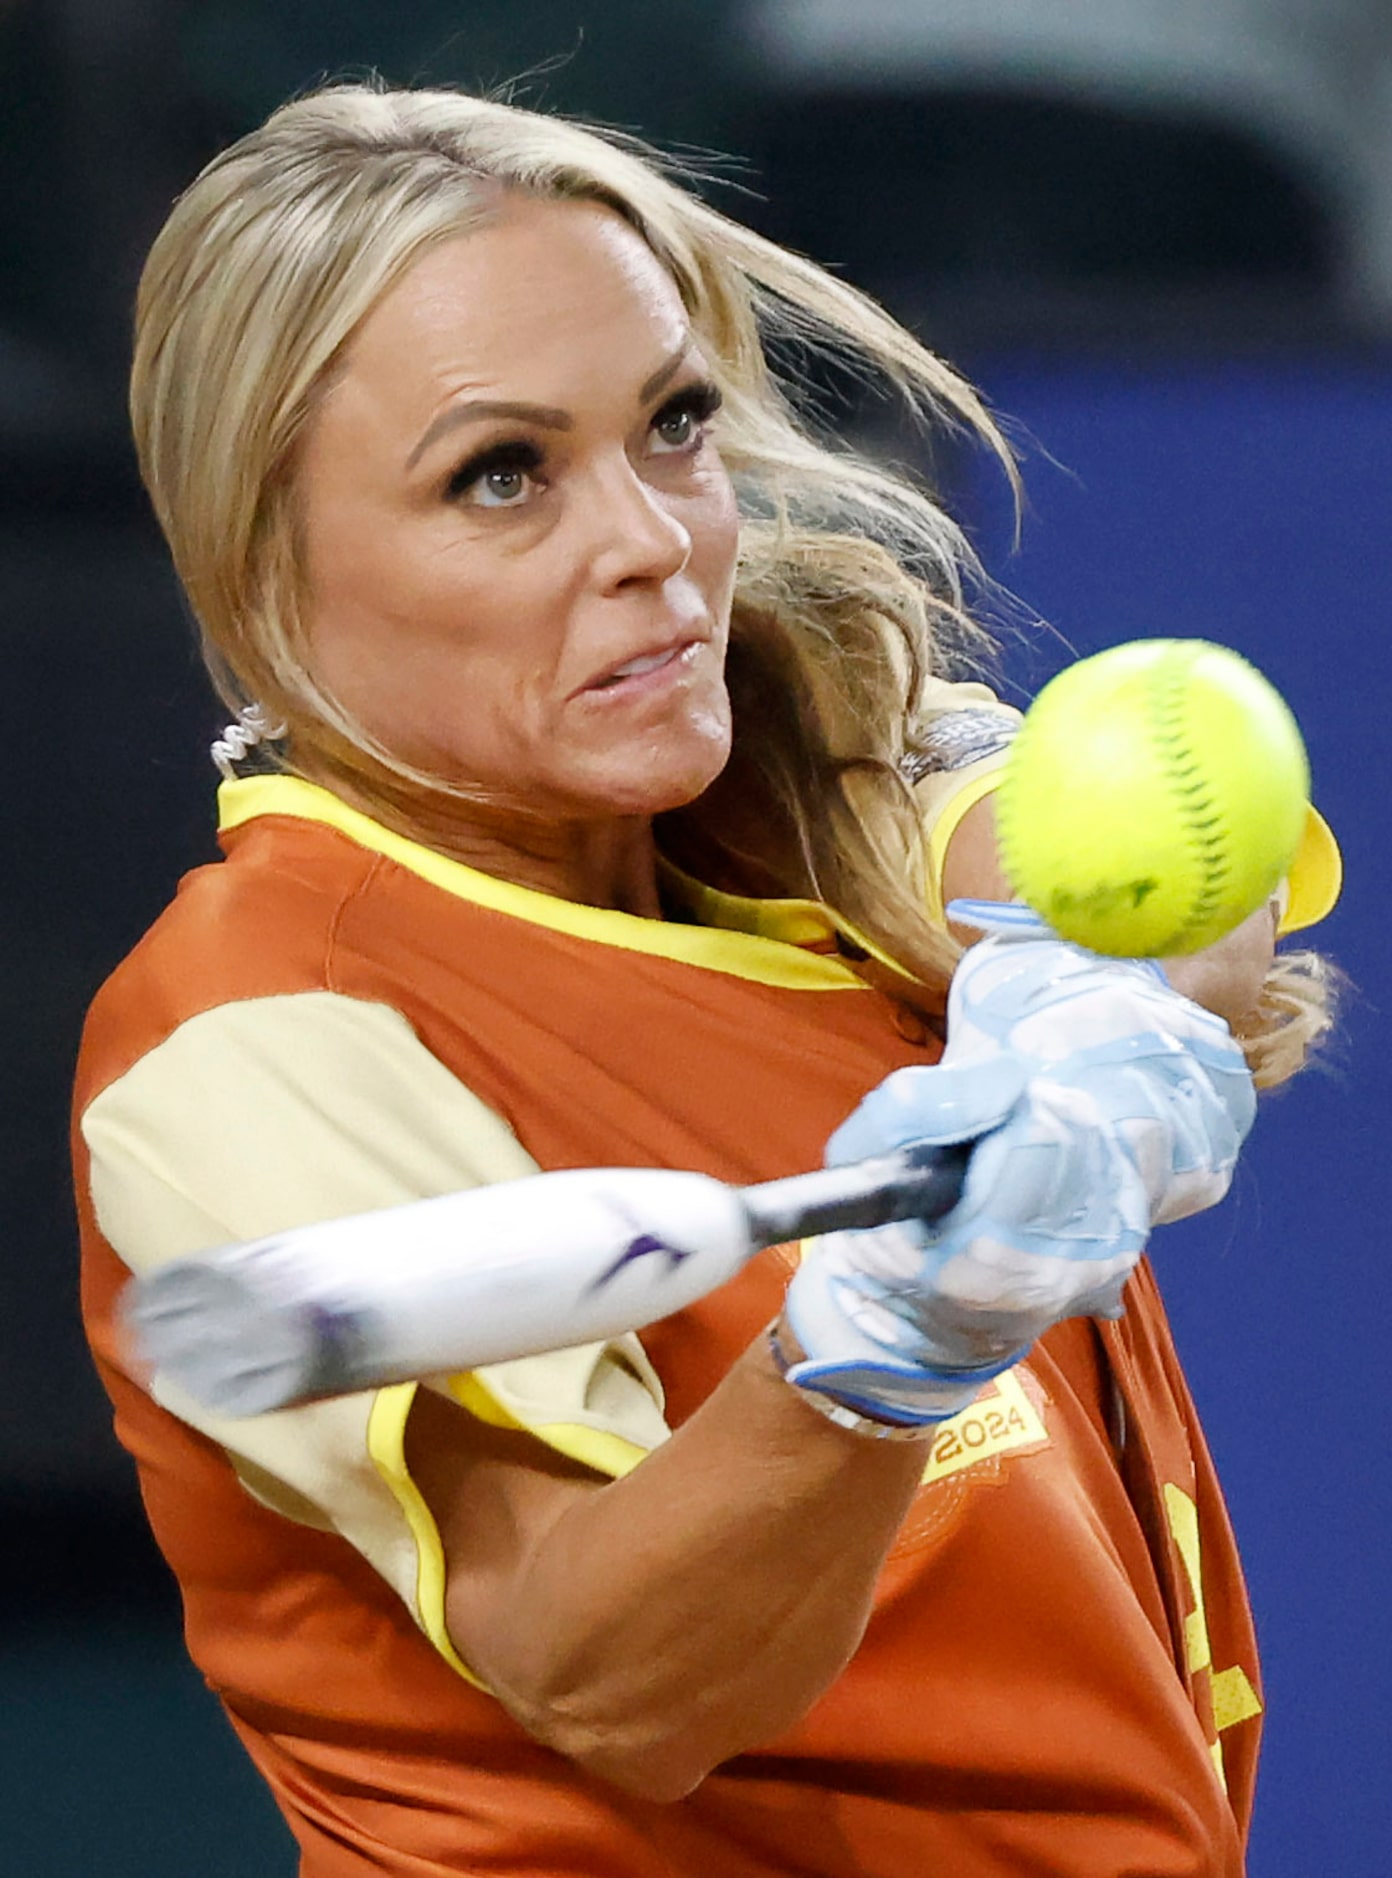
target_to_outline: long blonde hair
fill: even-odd
[[[865,295],[712,209],[656,153],[627,137],[450,90],[395,91],[357,84],[331,86],[290,103],[210,163],[176,205],[148,258],[138,297],[131,412],[142,473],[197,620],[213,680],[234,710],[253,702],[286,725],[283,764],[350,781],[369,798],[398,811],[450,786],[397,760],[316,680],[303,626],[295,495],[296,449],[350,333],[389,288],[428,248],[485,222],[505,191],[604,203],[635,227],[673,278],[724,399],[719,441],[746,515],[729,642],[735,745],[723,787],[665,820],[664,836],[677,851],[741,858],[731,789],[769,832],[781,892],[827,899],[900,969],[891,984],[909,1003],[935,1009],[960,948],[926,913],[922,844],[902,761],[913,748],[923,679],[974,668],[993,648],[967,601],[980,571],[962,531],[925,491],[850,449],[821,439],[798,411],[794,372],[769,363],[820,351],[896,390],[915,417],[965,433],[993,452],[1015,483],[1011,449],[974,390]]]

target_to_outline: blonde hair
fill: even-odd
[[[973,389],[865,295],[710,208],[658,154],[627,137],[450,90],[395,91],[352,83],[298,98],[211,162],[178,202],[151,250],[139,291],[130,409],[143,477],[199,625],[210,672],[234,711],[254,702],[285,725],[284,765],[348,782],[391,815],[457,789],[396,759],[316,680],[304,630],[296,516],[297,446],[352,332],[387,290],[430,247],[486,222],[506,192],[605,204],[637,230],[672,277],[723,397],[719,442],[745,514],[728,666],[736,739],[721,787],[663,820],[663,840],[675,855],[741,861],[736,794],[773,837],[780,892],[827,899],[868,938],[895,993],[920,1008],[936,1009],[960,948],[926,913],[923,845],[902,761],[913,748],[923,679],[975,667],[993,648],[965,598],[980,572],[962,531],[925,491],[841,445],[823,441],[796,409],[795,360],[818,352],[895,389],[916,418],[949,426],[987,445],[1016,483],[1011,449]]]
[[[1258,1089],[1272,1089],[1286,1082],[1298,1072],[1334,1030],[1340,998],[1346,983],[1343,973],[1322,955],[1308,949],[1278,955],[1267,972],[1257,1006],[1233,1028]]]

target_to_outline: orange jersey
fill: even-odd
[[[360,1541],[313,1467],[275,1482],[274,1448],[202,1428],[131,1379],[112,1320],[143,1216],[88,1159],[115,1166],[113,1103],[163,1052],[182,1045],[218,1014],[381,1013],[539,1166],[638,1165],[691,1168],[741,1183],[805,1169],[858,1098],[896,1066],[936,1059],[937,1039],[817,946],[816,909],[792,910],[801,944],[771,936],[780,915],[704,896],[702,914],[735,919],[738,931],[574,908],[424,856],[304,785],[275,780],[242,789],[223,864],[198,871],[94,1004],[78,1074],[76,1149],[88,1329],[157,1537],[183,1589],[189,1647],[275,1794],[302,1847],[305,1878],[480,1873],[575,1878],[987,1875],[1240,1874],[1261,1711],[1250,1616],[1224,1507],[1148,1269],[1134,1279],[1123,1322],[1063,1324],[934,1438],[920,1491],[884,1570],[864,1643],[835,1685],[788,1734],[717,1769],[685,1800],[667,1807],[623,1795],[531,1740],[459,1664],[439,1629],[428,1516],[401,1473],[400,1441],[377,1469],[413,1538]],[[792,1255],[766,1252],[719,1293],[642,1334],[670,1427],[682,1423],[778,1310]],[[571,1419],[606,1472],[641,1464],[642,1422],[603,1409],[593,1388]],[[374,1156],[370,1117],[390,1092],[362,1062],[360,1158]],[[483,1379],[485,1397],[548,1440],[551,1419]],[[410,1389],[364,1406],[362,1427],[401,1426]],[[208,1094],[236,1113],[238,1064],[223,1054]]]

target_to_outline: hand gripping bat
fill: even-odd
[[[737,1188],[698,1173],[649,1169],[607,1169],[552,1172],[284,1232],[168,1264],[132,1282],[122,1303],[125,1328],[138,1359],[215,1411],[241,1417],[308,1400],[496,1363],[637,1330],[696,1301],[728,1280],[760,1249],[816,1234],[944,1215],[959,1199],[971,1145],[914,1148],[844,1166]]]

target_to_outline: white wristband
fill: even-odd
[[[874,1419],[822,1392],[805,1387],[789,1379],[788,1373],[793,1364],[802,1359],[801,1355],[794,1357],[783,1347],[783,1337],[786,1333],[781,1317],[770,1326],[768,1339],[771,1356],[776,1369],[806,1404],[828,1421],[857,1435],[877,1440],[904,1441],[930,1441],[941,1425],[937,1422],[904,1424]]]

